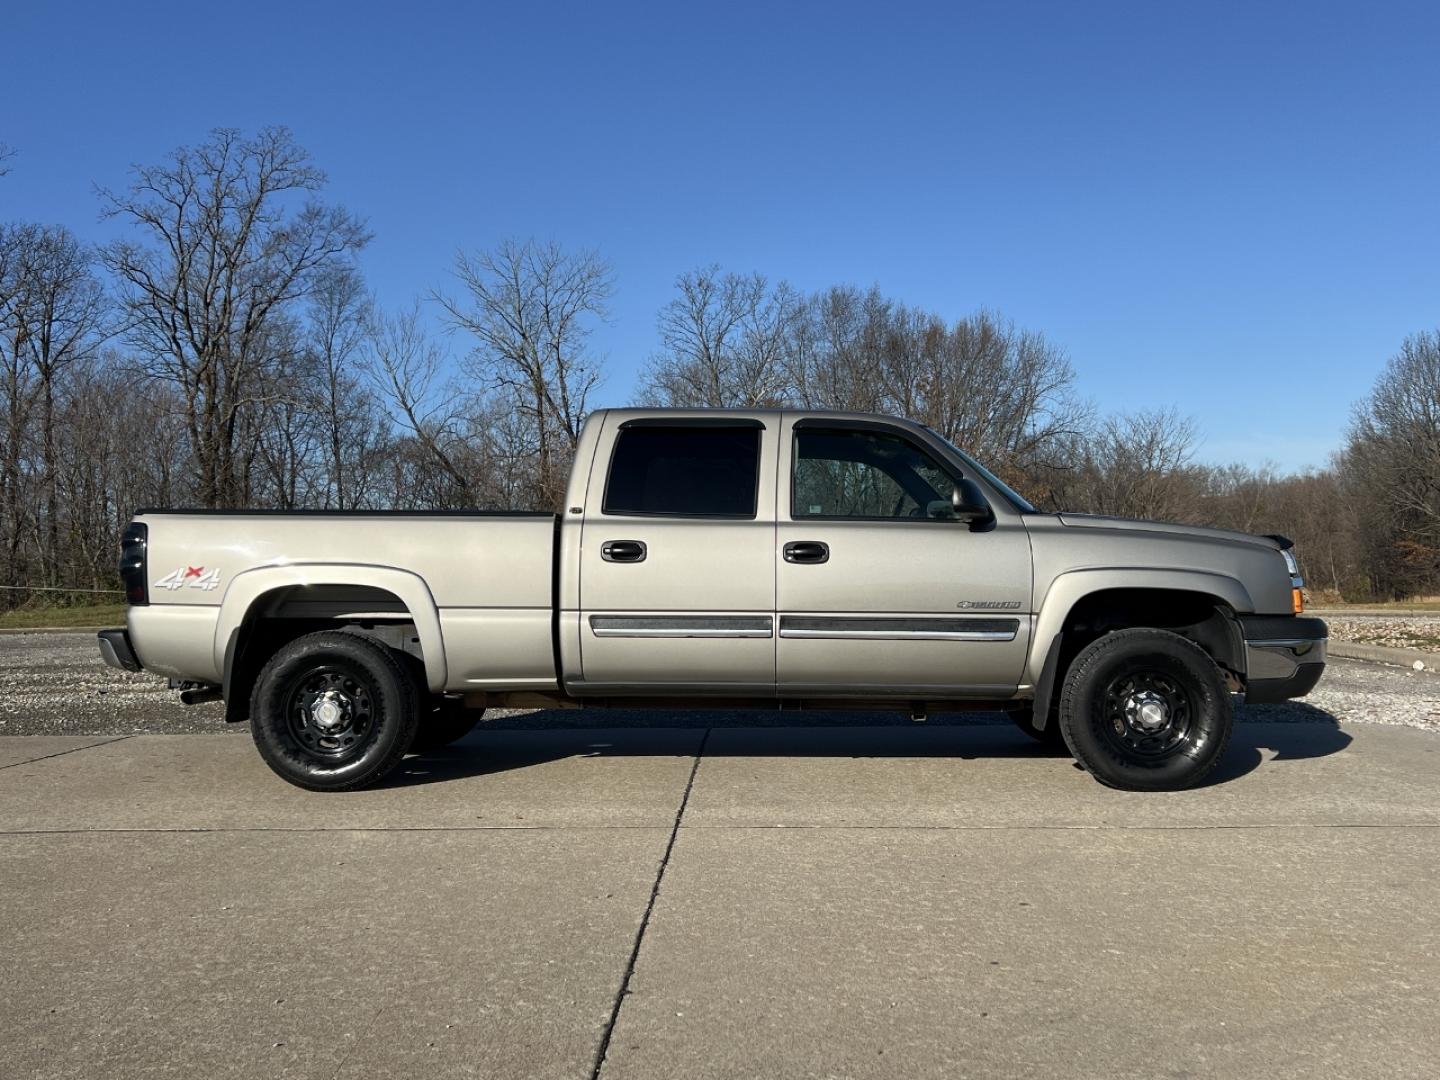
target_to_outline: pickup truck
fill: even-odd
[[[1268,703],[1309,693],[1325,667],[1327,627],[1305,616],[1297,561],[1285,537],[1037,510],[967,454],[921,424],[878,416],[805,410],[599,410],[584,423],[560,513],[312,512],[141,510],[124,533],[120,566],[129,604],[126,628],[101,631],[98,648],[109,665],[167,675],[185,703],[223,699],[228,721],[249,721],[259,754],[284,780],[312,790],[349,790],[379,781],[412,751],[437,747],[465,735],[488,707],[841,708],[1006,711],[1028,735],[1062,744],[1099,783],[1130,790],[1174,790],[1199,783],[1225,751],[1235,698]]]

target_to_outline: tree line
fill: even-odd
[[[285,128],[249,134],[223,129],[151,166],[135,167],[125,188],[98,191],[101,214],[123,225],[119,239],[90,246],[64,227],[13,220],[0,228],[0,608],[113,585],[117,533],[138,506],[366,509],[556,508],[581,426],[605,372],[589,341],[615,290],[614,271],[599,253],[519,240],[457,255],[445,285],[394,311],[381,307],[366,288],[359,260],[371,236],[362,218],[323,199],[325,176]],[[1408,596],[1440,589],[1440,330],[1406,339],[1356,410],[1342,447],[1325,467],[1286,476],[1264,466],[1197,464],[1195,420],[1173,409],[1104,415],[1081,395],[1073,365],[1056,342],[986,310],[951,319],[870,290],[840,285],[807,294],[765,276],[707,267],[682,273],[657,319],[657,346],[639,381],[637,404],[718,407],[777,405],[884,412],[913,418],[967,448],[1040,507],[1163,519],[1293,536],[1313,588],[1348,599]],[[0,177],[16,159],[0,146]],[[435,335],[429,304],[450,336]]]

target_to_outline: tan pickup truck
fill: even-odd
[[[564,505],[558,514],[141,510],[124,535],[121,568],[130,604],[126,627],[100,633],[100,652],[111,665],[168,676],[186,703],[224,698],[229,720],[249,722],[260,754],[287,781],[318,790],[353,789],[379,780],[413,749],[440,746],[469,732],[487,706],[597,706],[825,708],[1005,710],[1035,738],[1060,740],[1099,782],[1133,790],[1175,789],[1199,782],[1223,752],[1232,726],[1232,694],[1263,703],[1306,694],[1323,672],[1326,625],[1302,616],[1298,566],[1284,537],[1038,511],[962,451],[916,423],[878,416],[781,410],[611,410],[594,413],[583,428]]]

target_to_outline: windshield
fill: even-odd
[[[942,435],[927,427],[926,429],[952,451],[971,469],[1010,500],[1015,507],[1023,513],[1034,513],[1039,512],[1036,507],[993,474],[971,456]]]

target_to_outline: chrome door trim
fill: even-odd
[[[773,634],[773,621],[771,616],[689,616],[611,615],[597,614],[589,616],[589,623],[592,634],[597,637],[675,638],[771,638]]]
[[[779,634],[780,638],[866,640],[1002,642],[1014,641],[1019,631],[1019,620],[1015,618],[924,616],[904,617],[834,616],[803,616],[781,615]]]

